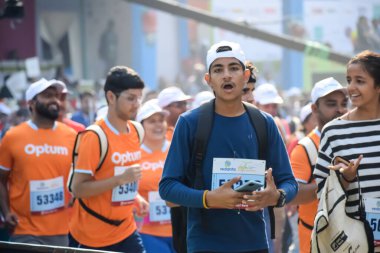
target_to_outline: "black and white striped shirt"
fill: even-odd
[[[380,119],[373,120],[355,121],[336,119],[326,124],[322,131],[317,162],[314,172],[314,176],[318,185],[318,198],[320,195],[325,182],[325,178],[329,175],[329,171],[328,167],[336,156],[340,156],[348,160],[356,160],[362,153],[363,157],[358,169],[360,185],[364,197],[376,198],[380,198]],[[347,192],[348,198],[346,208],[347,212],[358,216],[358,188],[357,181],[348,185]]]

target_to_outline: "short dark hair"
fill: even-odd
[[[108,91],[112,91],[113,93],[118,94],[128,89],[142,89],[146,86],[145,85],[143,81],[137,73],[137,72],[130,68],[125,66],[116,66],[112,68],[111,68],[107,75],[106,81],[104,87],[105,94]]]
[[[376,87],[380,87],[380,54],[367,50],[361,52],[355,56],[348,62],[347,67],[351,64],[361,64],[365,71],[369,73],[370,76],[374,79],[375,85]]]
[[[256,83],[257,79],[255,72],[257,71],[257,69],[253,64],[251,61],[246,61],[245,63],[245,67],[250,70],[250,76],[248,82],[249,83]]]

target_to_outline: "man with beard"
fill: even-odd
[[[3,138],[0,147],[0,207],[5,219],[5,224],[12,233],[10,240],[15,242],[63,246],[68,246],[68,216],[66,206],[66,194],[65,187],[71,163],[72,148],[75,140],[75,131],[63,124],[56,121],[59,115],[60,103],[59,98],[65,86],[58,82],[42,79],[30,85],[26,92],[26,97],[31,115],[30,120],[10,129]]]
[[[299,184],[299,191],[295,198],[290,204],[298,205],[299,215],[298,229],[299,233],[300,251],[302,253],[310,252],[310,244],[311,234],[318,205],[317,194],[317,185],[312,176],[318,153],[317,154],[321,135],[321,131],[325,124],[334,119],[341,116],[347,112],[347,105],[348,101],[346,89],[336,80],[331,77],[317,82],[312,90],[311,95],[312,104],[311,105],[312,113],[315,117],[317,121],[317,127],[313,130],[305,137],[299,141],[298,145],[293,150],[291,154],[291,163],[294,175]]]
[[[124,66],[116,66],[111,69],[107,76],[104,89],[108,107],[107,115],[91,126],[102,130],[108,142],[108,149],[104,159],[100,162],[101,147],[99,143],[99,138],[95,132],[91,131],[84,132],[81,136],[78,151],[78,156],[75,164],[71,188],[74,195],[78,200],[74,202],[73,215],[70,224],[70,246],[111,251],[140,253],[145,252],[134,218],[133,213],[136,202],[138,209],[138,215],[146,215],[149,209],[148,204],[138,193],[138,182],[141,177],[140,159],[141,155],[138,131],[130,120],[136,117],[137,111],[140,106],[144,82],[134,70]]]

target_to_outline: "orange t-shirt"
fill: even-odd
[[[312,169],[309,165],[309,160],[304,147],[299,144],[292,150],[291,156],[291,164],[294,175],[296,179],[299,183],[307,183],[309,179],[312,175]],[[313,226],[315,216],[317,212],[318,204],[318,200],[315,200],[310,203],[299,205],[299,218],[303,221],[309,225]],[[300,252],[305,253],[310,251],[311,230],[307,228],[300,222],[298,226],[299,232]],[[308,135],[316,145],[317,149],[319,146],[320,138],[314,129],[309,135]],[[313,180],[314,184],[316,182]]]
[[[66,207],[68,194],[66,190],[67,177],[71,166],[72,149],[75,141],[76,134],[74,130],[57,121],[53,129],[38,129],[36,125],[29,121],[10,129],[3,138],[0,147],[0,168],[9,172],[8,186],[11,211],[15,213],[18,217],[19,223],[16,227],[15,234],[19,235],[26,234],[39,236],[60,235],[68,234],[68,215]]]
[[[169,127],[168,125],[166,134],[166,138],[168,141],[172,141],[173,136],[174,132],[174,127],[170,126]]]
[[[140,232],[146,234],[164,237],[172,237],[172,231],[170,217],[170,209],[158,195],[159,182],[162,176],[163,167],[168,151],[170,145],[170,141],[165,141],[162,150],[152,151],[143,144],[141,148],[142,156],[141,162],[142,172],[142,178],[139,185],[139,192],[150,204],[150,208],[149,215],[145,218]]]
[[[114,226],[106,223],[94,217],[85,211],[80,205],[78,201],[74,203],[72,218],[69,225],[71,234],[76,240],[82,244],[93,247],[102,247],[112,245],[123,240],[132,234],[137,228],[133,216],[134,198],[127,201],[115,201],[120,199],[118,193],[129,195],[131,187],[135,187],[137,184],[131,183],[114,188],[99,195],[81,199],[90,208],[106,218],[114,220],[125,220],[118,226]],[[75,169],[75,173],[87,173],[93,175],[93,180],[104,180],[112,177],[128,166],[140,163],[141,155],[139,139],[136,130],[131,123],[127,123],[131,132],[125,134],[119,133],[112,126],[109,122],[102,119],[95,123],[102,127],[108,139],[108,151],[102,166],[98,171],[95,170],[100,159],[100,151],[99,140],[96,134],[92,132],[86,132],[81,139],[78,153],[78,157]],[[133,192],[137,192],[137,188],[134,188]]]

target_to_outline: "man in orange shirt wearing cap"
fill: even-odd
[[[57,121],[60,105],[59,97],[65,86],[60,82],[42,79],[30,85],[26,92],[26,96],[31,114],[31,120],[12,128],[7,132],[2,140],[0,147],[0,202],[1,210],[5,217],[5,222],[7,226],[13,233],[10,240],[16,242],[64,246],[68,246],[68,219],[65,187],[71,164],[72,150],[76,134],[74,130]]]
[[[311,104],[312,112],[316,118],[318,123],[316,128],[310,132],[307,136],[300,140],[298,145],[294,148],[291,154],[291,163],[294,175],[299,184],[299,191],[295,199],[289,204],[294,204],[299,206],[299,222],[298,226],[300,247],[300,253],[310,252],[310,246],[311,234],[318,205],[317,195],[316,194],[317,186],[312,176],[318,153],[321,131],[324,125],[335,118],[339,117],[347,112],[347,105],[348,99],[346,93],[346,89],[334,78],[330,77],[317,82],[311,92],[312,106]]]

